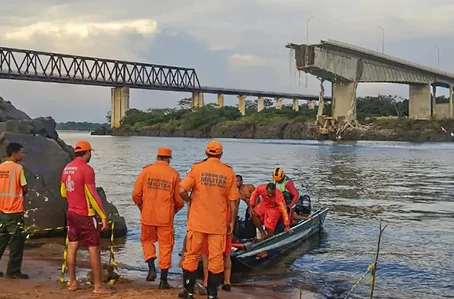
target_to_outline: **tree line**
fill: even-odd
[[[126,112],[126,116],[121,120],[121,127],[124,129],[137,131],[147,127],[158,126],[159,125],[177,129],[192,129],[211,126],[217,123],[229,121],[231,122],[260,123],[267,123],[278,120],[294,120],[298,121],[315,120],[317,112],[317,107],[310,110],[307,104],[301,104],[298,111],[292,111],[292,105],[283,105],[281,110],[274,108],[274,100],[270,99],[264,99],[264,105],[265,109],[257,113],[257,100],[245,100],[246,116],[242,116],[238,109],[238,105],[219,107],[215,104],[208,104],[203,107],[192,109],[192,98],[184,98],[178,102],[177,107],[171,108],[157,109],[153,108],[143,111],[136,109],[131,109]],[[357,118],[360,122],[368,117],[389,116],[394,116],[403,117],[408,116],[408,99],[390,95],[381,95],[374,97],[357,97]],[[331,115],[331,103],[325,104],[324,115]],[[438,97],[437,102],[449,101],[449,99],[442,97]],[[107,115],[108,122],[110,122],[110,115]]]

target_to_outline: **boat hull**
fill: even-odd
[[[289,233],[283,232],[261,242],[257,243],[246,244],[244,248],[231,253],[232,265],[232,272],[242,272],[253,269],[261,268],[269,264],[285,253],[294,248],[299,246],[303,242],[313,235],[320,232],[329,209],[325,208],[326,209],[320,209],[310,215],[315,219],[301,221],[292,227],[293,233]]]

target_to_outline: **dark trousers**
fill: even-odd
[[[23,213],[14,213],[8,214],[0,212],[0,260],[7,246],[10,251],[6,275],[11,275],[15,274],[20,273],[22,264],[24,246],[25,244],[25,236],[23,233]]]

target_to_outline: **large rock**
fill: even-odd
[[[5,149],[8,143],[13,142],[21,143],[24,147],[24,157],[21,163],[24,167],[29,192],[25,197],[25,224],[30,230],[35,232],[32,237],[48,236],[65,231],[66,221],[67,200],[60,196],[60,182],[62,170],[74,157],[74,149],[59,138],[55,129],[56,125],[55,121],[50,117],[31,119],[24,113],[16,109],[9,103],[0,98],[0,119],[7,119],[0,123],[0,157],[2,161],[7,158]],[[96,188],[101,198],[103,206],[110,220],[115,221],[115,230],[116,236],[124,236],[127,230],[124,218],[120,216],[115,206],[107,201],[106,196],[102,188]],[[110,230],[103,235],[109,235]]]

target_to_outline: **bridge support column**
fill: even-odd
[[[282,110],[282,98],[277,98],[275,99],[276,103],[276,109],[281,110]]]
[[[257,104],[257,111],[259,112],[263,110],[264,110],[264,98],[262,97],[258,97]]]
[[[449,94],[450,98],[449,101],[449,115],[451,119],[454,118],[454,113],[453,108],[454,110],[453,103],[453,89],[454,87],[451,85],[449,89]]]
[[[430,119],[431,115],[431,97],[430,84],[411,84],[409,87],[409,118],[416,119]]]
[[[299,100],[297,99],[293,99],[293,103],[292,108],[294,111],[299,111]]]
[[[119,128],[121,119],[125,116],[127,110],[129,110],[129,88],[125,87],[117,87],[111,89],[111,128]]]
[[[435,114],[436,100],[436,86],[434,85],[432,85],[432,101],[431,112],[431,116],[432,118]]]
[[[224,107],[224,95],[222,94],[218,94],[217,97],[217,104],[219,108],[220,108]]]
[[[193,92],[192,95],[192,107],[195,108],[199,108],[204,106],[204,94],[199,92]]]
[[[356,97],[355,99],[356,91],[355,82],[344,82],[343,84],[337,83],[333,83],[332,94],[332,117],[336,119],[343,116],[347,116],[353,107],[353,114],[348,118],[351,120],[356,120]]]
[[[310,110],[314,110],[315,108],[315,102],[314,100],[310,100],[309,102],[308,100],[308,109]]]
[[[244,116],[246,113],[245,100],[246,96],[240,95],[238,97],[238,108],[241,114]]]

